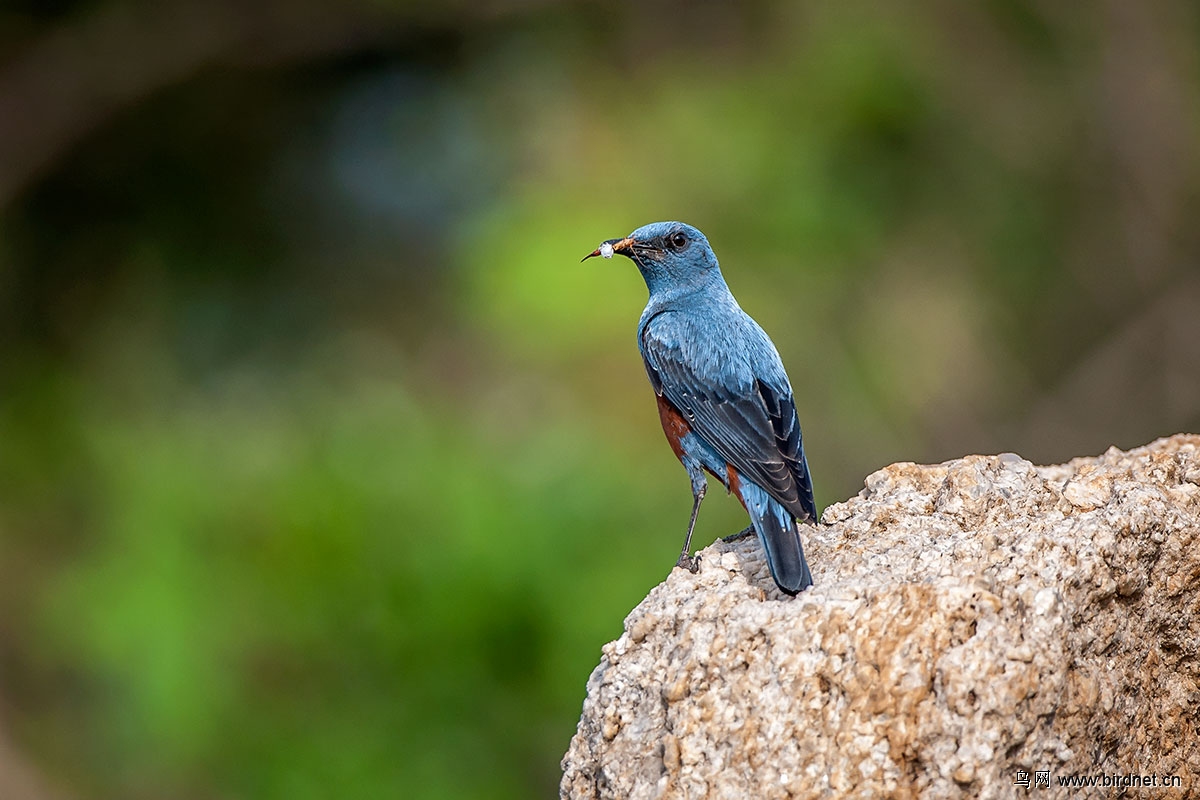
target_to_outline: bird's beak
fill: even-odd
[[[614,253],[618,253],[628,255],[632,250],[635,240],[631,237],[616,239],[611,239],[604,242],[595,250],[583,258],[581,262],[593,257],[599,256],[610,257]],[[607,254],[603,251],[608,250]]]

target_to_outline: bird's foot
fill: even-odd
[[[724,543],[732,543],[748,537],[756,533],[753,526],[749,526],[741,531],[721,538]]]
[[[699,567],[701,559],[699,555],[691,556],[685,550],[680,556],[675,567],[683,568],[694,574],[699,572]]]

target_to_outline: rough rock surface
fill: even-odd
[[[563,798],[752,798],[867,797],[969,798],[1117,796],[1100,776],[1180,777],[1181,787],[1133,790],[1130,796],[1194,797],[1200,781],[1200,436],[1178,435],[1126,453],[1116,450],[1059,466],[1037,467],[1015,455],[971,456],[937,465],[894,464],[869,476],[860,495],[826,509],[822,527],[804,529],[816,586],[793,599],[774,588],[755,539],[707,547],[699,575],[677,569],[626,618],[624,635],[604,647],[602,660],[589,680],[581,721],[563,762]],[[1062,788],[1060,778],[1095,775],[1095,788]],[[1049,787],[1035,785],[1040,772],[1048,772]],[[1015,783],[1028,773],[1029,788]]]

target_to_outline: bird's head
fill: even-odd
[[[681,222],[670,221],[652,223],[639,228],[626,237],[608,240],[582,260],[597,256],[623,255],[631,259],[638,267],[652,293],[658,290],[680,288],[701,284],[711,279],[711,275],[719,275],[718,262],[704,234],[696,228]]]

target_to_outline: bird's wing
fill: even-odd
[[[693,431],[707,441],[740,474],[762,487],[799,519],[817,520],[811,480],[803,450],[801,432],[791,390],[776,352],[757,325],[753,326],[765,347],[755,347],[749,352],[727,353],[725,358],[712,351],[698,358],[694,346],[687,346],[688,332],[669,319],[672,315],[669,311],[647,321],[639,342],[647,371],[655,393],[665,397],[683,413]],[[713,348],[718,349],[731,343],[716,343]]]

